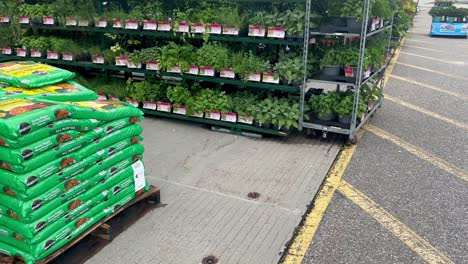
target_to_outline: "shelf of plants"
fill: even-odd
[[[333,131],[331,127],[315,121],[327,104],[315,100],[326,96],[318,94],[311,99],[307,80],[320,78],[319,82],[350,85],[356,87],[368,87],[369,99],[381,93],[368,85],[368,81],[383,76],[389,43],[379,36],[394,28],[400,37],[408,26],[408,18],[401,19],[400,23],[392,24],[392,10],[402,11],[408,0],[398,1],[374,0],[372,9],[374,17],[369,19],[369,0],[347,0],[344,4],[337,0],[324,0],[320,1],[302,0],[277,1],[273,0],[199,1],[166,0],[145,2],[133,0],[123,1],[109,1],[81,0],[74,4],[64,0],[57,0],[49,4],[19,4],[15,2],[0,4],[0,33],[1,60],[30,60],[80,69],[83,74],[104,74],[107,79],[97,81],[89,87],[109,98],[126,100],[145,109],[150,114],[228,127],[234,130],[247,130],[284,136],[292,129],[305,127]],[[344,75],[338,78],[322,78],[330,69],[330,62],[338,61],[352,64],[350,70],[345,64],[339,65],[352,75],[365,77],[358,78]],[[354,95],[351,127],[339,131],[352,136],[359,127],[357,115],[361,89],[354,89]],[[341,100],[330,100],[332,108],[349,103],[349,99]],[[364,57],[365,41],[372,35],[372,46]],[[109,77],[123,72],[128,80],[120,81]],[[170,92],[175,90],[183,97],[177,98]],[[368,68],[370,59],[375,70]],[[326,17],[323,13],[341,17]],[[347,43],[338,45],[343,39]]]
[[[348,135],[351,141],[356,140],[356,133],[381,105],[383,92],[383,80],[388,63],[393,55],[393,51],[397,44],[392,40],[392,36],[401,36],[407,28],[401,29],[399,24],[402,16],[405,22],[413,20],[404,7],[408,3],[412,8],[416,6],[408,1],[399,2],[395,1],[346,0],[343,4],[333,1],[326,1],[325,6],[319,5],[313,7],[321,16],[317,15],[312,18],[311,23],[319,21],[320,25],[317,30],[312,30],[311,49],[314,60],[318,62],[320,70],[308,78],[308,87],[321,88],[328,87],[328,92],[323,92],[324,89],[303,89],[304,96],[301,104],[305,106],[300,126],[321,131],[324,137],[330,132]],[[336,86],[336,90],[330,91],[329,85]],[[346,86],[346,91],[340,90]],[[397,23],[393,24],[396,17]]]

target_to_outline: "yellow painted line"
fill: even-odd
[[[437,167],[463,180],[468,182],[468,172],[440,158],[435,155],[420,148],[410,143],[405,141],[400,138],[385,131],[373,125],[368,124],[364,126],[364,129],[372,133],[381,138],[391,142],[391,143],[395,144],[421,159],[428,162]]]
[[[468,124],[461,122],[455,120],[441,115],[423,108],[412,104],[397,98],[393,97],[389,95],[385,94],[385,99],[387,99],[391,101],[404,106],[411,109],[427,115],[429,116],[443,121],[459,127],[468,130]]]
[[[411,41],[423,43],[432,44],[435,42],[426,41],[416,40],[412,38],[409,38],[406,40]]]
[[[400,45],[395,52],[394,56],[389,63],[386,71],[389,74],[385,74],[384,81],[384,87],[385,87],[389,79],[389,77],[392,73],[395,65],[396,64],[399,57],[401,50],[401,46],[402,48],[405,44],[406,39],[407,38],[403,37],[400,42]]]
[[[462,56],[466,56],[468,55],[460,54],[454,54],[453,52],[441,51],[443,50],[429,48],[417,46],[411,45],[406,44],[405,47],[417,48],[418,49],[427,50],[435,52],[448,54],[457,56],[457,57]],[[431,42],[426,42],[429,43]]]
[[[413,68],[425,71],[442,75],[447,76],[453,78],[461,79],[464,80],[468,80],[468,78],[467,78],[460,76],[446,73],[442,73],[442,72],[430,69],[417,66],[400,62],[396,62],[396,64],[402,65],[404,66]]]
[[[315,199],[313,209],[305,218],[304,225],[300,227],[294,240],[290,246],[282,264],[300,264],[302,261],[309,247],[327,208],[332,198],[334,193],[340,184],[345,170],[349,163],[357,145],[350,145],[344,147],[338,158],[332,167],[324,183]],[[360,130],[360,136],[364,131],[365,130]]]
[[[345,181],[343,181],[337,190],[347,198],[357,205],[369,215],[377,221],[384,227],[392,233],[429,264],[440,264],[444,263],[451,264],[454,262],[423,238],[413,231],[407,226],[401,222],[387,211],[381,207],[374,201]]]
[[[390,74],[389,73],[389,77],[400,80],[417,85],[423,87],[436,91],[443,93],[459,98],[459,99],[468,100],[468,96],[450,91],[443,89],[438,88],[438,87],[427,84],[409,79],[401,76]]]
[[[449,64],[460,65],[465,65],[465,63],[461,61],[452,61],[430,57],[417,54],[405,52],[401,52],[401,53],[406,55],[418,57],[431,60],[440,62]]]

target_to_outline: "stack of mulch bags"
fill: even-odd
[[[58,86],[78,87],[80,91],[88,93],[86,89],[66,80],[74,77],[73,73],[43,64],[13,62],[0,65],[0,81],[8,83],[4,96],[0,95],[0,253],[23,260],[27,263],[33,263],[48,256],[62,247],[93,225],[133,199],[137,195],[149,189],[144,177],[144,167],[142,162],[143,146],[140,144],[142,129],[138,123],[142,118],[142,112],[134,107],[120,101],[82,101],[60,102],[49,100],[53,99],[64,101],[63,95],[43,92]],[[42,85],[48,86],[40,89],[34,88]],[[86,96],[80,95],[78,97],[86,100]]]

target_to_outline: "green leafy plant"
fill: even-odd
[[[302,56],[295,54],[291,54],[287,55],[284,53],[280,53],[280,58],[273,69],[279,73],[281,79],[286,80],[289,84],[293,82],[297,82],[302,81],[304,65]]]
[[[31,18],[41,18],[44,16],[54,16],[56,15],[56,11],[51,5],[43,4],[36,4],[32,5],[28,4],[23,4],[19,6],[19,15],[22,16],[27,16]]]
[[[331,48],[326,50],[322,58],[321,60],[320,58],[320,69],[323,69],[324,66],[341,66],[341,61],[338,53],[335,49],[331,49]]]
[[[332,113],[334,113],[334,106],[340,101],[340,97],[339,93],[335,92],[330,92],[328,93],[321,94],[319,95],[315,95],[310,98],[309,102],[311,105],[311,107],[314,112],[319,114],[319,116],[326,116]]]
[[[244,22],[244,17],[241,16],[238,7],[236,6],[223,5],[215,10],[215,13],[213,19],[215,23],[218,23],[227,26],[234,26],[238,28],[241,28]]]
[[[341,9],[341,16],[345,16],[356,17],[357,21],[362,21],[363,17],[364,3],[364,1],[360,0],[346,0]]]
[[[178,106],[185,106],[192,96],[189,90],[185,87],[184,88],[181,84],[177,84],[179,85],[169,87],[167,91],[167,97],[169,101]]]
[[[338,103],[334,105],[333,109],[335,112],[340,118],[346,116],[350,116],[353,112],[354,98],[354,94],[352,93],[342,95]],[[366,111],[367,109],[367,105],[362,101],[364,100],[359,100],[358,105],[358,113],[361,113]]]
[[[165,101],[167,98],[167,93],[168,85],[165,81],[157,79],[152,79],[139,82],[128,79],[126,87],[129,96],[133,99],[139,102],[143,102],[147,101],[152,102],[161,101]]]
[[[247,115],[252,116],[255,114],[257,107],[256,105],[259,99],[258,96],[253,95],[251,92],[247,91],[242,91],[244,92],[238,92],[232,96],[230,98],[230,104],[232,105],[233,111],[240,115]]]
[[[229,59],[229,50],[225,47],[217,43],[205,43],[202,47],[198,49],[196,53],[197,57],[197,64],[200,66],[209,66],[214,67],[215,71],[219,71],[220,69],[228,67]]]
[[[254,55],[252,51],[248,53],[241,52],[232,54],[232,67],[235,73],[242,76],[246,73],[253,72],[269,72],[272,70],[272,66],[269,61],[264,60],[261,58]]]
[[[162,70],[167,70],[172,68],[177,64],[183,72],[187,72],[190,68],[191,64],[196,61],[196,54],[194,50],[193,46],[187,44],[185,45],[178,45],[171,41],[169,44],[161,48],[161,55],[159,60],[160,62],[160,66]]]

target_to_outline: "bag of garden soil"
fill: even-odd
[[[68,105],[28,98],[13,98],[1,101],[0,102],[0,136],[15,138],[29,134],[57,120],[69,117],[71,115],[70,110],[74,109]]]
[[[17,98],[22,98],[29,97],[41,99],[45,99],[53,101],[65,102],[69,102],[88,101],[95,100],[99,97],[94,91],[90,90],[79,84],[75,82],[71,81],[67,81],[38,88],[26,88],[16,87],[5,84],[0,83],[0,87],[4,87],[0,91],[0,96],[9,96]]]
[[[20,210],[15,210],[7,206],[0,204],[0,210],[5,216],[27,223],[38,220],[49,212],[53,211],[60,203],[62,201],[69,199],[84,192],[95,182],[102,180],[101,176],[99,174],[91,179],[86,179],[80,182],[71,180],[65,181],[64,185],[67,190],[65,195],[52,200],[47,203],[40,199],[35,199],[32,203],[28,201],[28,207],[24,206],[15,209],[22,209]],[[110,166],[126,158],[131,158],[133,162],[140,160],[145,148],[140,144],[135,144],[116,152],[112,155],[102,161],[97,163],[92,167],[100,171],[105,170]],[[10,204],[14,206],[16,204]]]
[[[75,78],[75,74],[69,71],[61,69],[45,64],[28,61],[16,61],[12,62],[0,63],[0,82],[4,82],[16,87],[31,88],[35,88],[50,85]]]
[[[74,109],[72,117],[79,119],[87,119],[91,118],[103,121],[109,121],[123,118],[128,117],[140,118],[143,116],[143,112],[131,105],[124,102],[118,101],[107,101],[95,100],[97,101],[75,102],[71,102],[67,104],[72,105]]]
[[[66,118],[51,123],[46,126],[39,129],[31,133],[21,136],[13,138],[5,137],[0,136],[0,146],[12,148],[20,148],[31,144],[38,141],[38,139],[43,139],[55,135],[69,131],[87,132],[93,129],[101,123],[97,120],[93,119],[74,119]]]
[[[54,148],[35,156],[32,150],[27,150],[23,156],[27,156],[29,158],[19,163],[13,163],[6,160],[1,160],[0,163],[1,167],[5,169],[10,170],[16,173],[26,173],[47,163],[74,152],[76,152],[87,146],[94,141],[95,143],[94,151],[100,148],[98,147],[107,147],[103,144],[111,144],[121,140],[127,137],[135,136],[141,134],[142,129],[137,123],[121,129],[121,127],[131,123],[130,118],[125,118],[122,120],[117,120],[103,124],[77,138],[59,145]],[[94,154],[90,147],[88,148],[89,153],[83,153],[83,156]],[[105,137],[101,140],[99,137]]]

